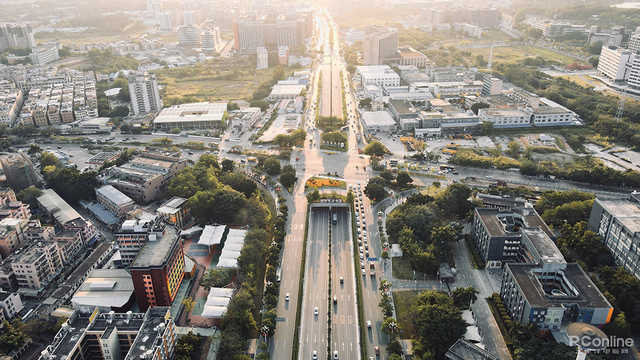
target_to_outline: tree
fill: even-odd
[[[23,329],[23,324],[17,319],[11,322],[4,321],[2,326],[3,330],[0,334],[0,353],[4,353],[7,354],[13,350],[20,349],[26,342],[28,338]]]
[[[26,152],[30,155],[40,154],[42,151],[40,147],[36,144],[31,144],[28,151]]]
[[[189,316],[195,305],[195,302],[192,297],[188,296],[190,297],[185,297],[182,301],[182,306],[183,304],[185,311],[186,309],[186,316],[188,322]]]
[[[56,167],[58,167],[61,165],[59,160],[58,159],[54,154],[50,152],[45,151],[40,154],[40,160],[41,168],[43,169],[48,166],[52,165]]]
[[[478,291],[472,287],[465,287],[463,288],[457,288],[453,290],[452,294],[453,302],[455,306],[461,309],[468,309],[470,305],[476,301],[477,297]]]
[[[381,200],[387,196],[387,193],[383,185],[373,182],[370,180],[366,187],[364,192],[370,200],[377,201]]]
[[[385,185],[390,185],[395,179],[395,175],[390,170],[384,169],[379,175],[380,178],[384,179],[385,183]]]
[[[125,117],[129,115],[129,107],[127,106],[118,106],[114,108],[113,108],[109,114],[109,117]]]
[[[286,188],[290,188],[296,183],[297,179],[296,173],[292,166],[290,165],[286,165],[283,169],[279,179],[280,183]]]
[[[520,158],[520,154],[522,151],[522,147],[520,143],[514,140],[508,143],[508,148],[506,152],[508,155],[516,159]]]
[[[588,49],[590,54],[597,55],[599,55],[601,52],[603,46],[603,42],[601,41],[597,41],[590,45]]]
[[[467,326],[466,322],[462,319],[461,310],[454,305],[452,299],[446,294],[432,290],[428,290],[421,293],[418,297],[417,304],[414,315],[414,325],[416,330],[417,342],[426,349],[432,353],[438,358],[442,358],[444,354],[452,344],[464,334]]]
[[[195,360],[199,358],[200,350],[204,338],[189,331],[189,333],[185,335],[179,337],[176,343],[176,348],[175,352],[176,360]]]
[[[362,108],[370,109],[371,107],[372,99],[370,98],[366,98],[359,101],[359,107]]]
[[[280,162],[277,158],[273,157],[268,157],[270,158],[265,159],[263,164],[262,166],[265,172],[270,175],[272,176],[277,175],[281,172]]]
[[[390,317],[386,317],[383,322],[382,327],[382,331],[386,333],[387,335],[392,337],[396,335],[399,331],[398,323],[397,322],[394,318]]]
[[[234,163],[232,160],[228,159],[224,159],[221,164],[222,166],[222,171],[225,172],[232,172],[234,169],[235,164]]]
[[[364,151],[364,153],[368,155],[383,156],[388,153],[389,153],[389,150],[380,142],[376,140],[374,140],[365,146]]]
[[[493,123],[491,122],[482,122],[481,126],[482,130],[482,134],[486,136],[491,135],[493,132]]]
[[[471,209],[471,202],[468,200],[471,194],[471,189],[465,185],[457,183],[454,183],[448,187],[445,191],[439,193],[436,199],[436,205],[445,216],[457,218],[465,218]]]
[[[589,58],[588,61],[594,68],[597,68],[599,61],[599,57],[597,56],[593,56]]]
[[[320,194],[317,188],[311,192],[307,194],[307,201],[310,203],[318,201],[320,198]]]
[[[409,172],[404,171],[400,171],[398,174],[396,181],[398,186],[401,188],[406,188],[411,182],[412,184],[413,180],[408,173]]]
[[[229,102],[227,105],[227,111],[230,111],[239,110],[240,108],[238,104],[234,102]]]
[[[595,198],[595,194],[580,191],[576,190],[570,190],[566,191],[552,191],[546,192],[540,196],[535,205],[535,209],[541,214],[548,210],[553,209],[564,204],[578,201],[591,200]]]
[[[207,288],[218,287],[224,287],[230,284],[235,273],[235,270],[231,269],[226,269],[223,268],[219,269],[214,269],[210,270],[204,274],[200,281],[200,285]]]
[[[237,213],[245,206],[247,201],[245,196],[236,190],[226,189],[218,189],[210,191],[199,191],[188,199],[188,205],[193,215],[200,224],[214,223],[227,224],[235,224]]]
[[[248,199],[256,191],[257,187],[256,183],[250,179],[245,175],[241,173],[233,172],[227,172],[220,177],[220,181],[224,184],[229,186],[233,189],[244,194]]]
[[[471,109],[473,112],[473,113],[477,115],[479,109],[488,108],[490,107],[490,105],[486,103],[482,102],[478,102],[471,105]]]
[[[17,194],[17,198],[21,201],[30,205],[35,206],[37,197],[39,197],[42,193],[42,191],[38,188],[32,185],[22,190]]]

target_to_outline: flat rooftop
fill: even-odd
[[[606,200],[597,198],[596,201],[608,212],[614,215],[617,220],[625,226],[630,231],[634,233],[640,232],[640,207],[636,204],[626,199],[618,199]]]
[[[134,261],[131,265],[131,268],[139,268],[158,267],[164,265],[167,261],[171,254],[171,250],[178,241],[181,241],[178,236],[177,231],[173,226],[166,226],[162,235],[153,240],[156,234],[150,234],[149,239],[139,251]]]
[[[104,197],[118,206],[122,206],[132,204],[133,200],[128,196],[121,192],[111,185],[105,185],[95,190],[97,195],[98,194]]]
[[[93,306],[121,308],[129,301],[133,294],[134,288],[131,276],[125,269],[94,269],[73,296],[72,303],[87,306]]]
[[[547,295],[538,277],[534,272],[537,269],[541,269],[540,265],[530,264],[516,264],[510,263],[506,265],[514,276],[517,283],[522,290],[527,301],[534,307],[547,307],[558,306],[569,303],[575,303],[583,307],[599,308],[612,307],[611,305],[593,282],[578,264],[569,262],[563,272],[565,277],[577,290],[578,296],[559,296],[555,297]]]
[[[519,235],[519,232],[510,231],[511,225],[518,225],[519,229],[524,228],[539,228],[546,233],[549,237],[554,238],[554,234],[538,214],[533,208],[517,208],[505,210],[501,210],[493,208],[476,208],[475,210],[478,214],[481,220],[487,229],[490,236],[512,236]]]
[[[42,191],[42,195],[37,198],[38,203],[49,213],[55,218],[57,222],[63,225],[75,219],[81,218],[80,214],[74,209],[52,189],[46,189]]]
[[[564,257],[551,238],[542,230],[538,228],[524,228],[522,231],[531,242],[540,256],[542,261],[547,263],[551,262],[556,263],[562,263],[566,262]]]

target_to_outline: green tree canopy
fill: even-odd
[[[364,151],[364,153],[368,155],[383,156],[388,153],[389,153],[389,150],[380,142],[376,140],[374,140],[365,146]]]

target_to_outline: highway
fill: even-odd
[[[331,254],[332,286],[332,299],[335,295],[336,302],[331,304],[332,312],[331,351],[338,351],[339,359],[359,359],[359,343],[353,335],[358,333],[355,279],[353,252],[353,244],[350,211],[346,208],[333,208],[337,215],[337,224],[332,225],[332,234],[331,239],[332,249]]]
[[[317,351],[318,359],[327,359],[328,319],[328,289],[329,255],[328,251],[330,216],[329,208],[323,207],[312,207],[309,216],[308,238],[306,252],[306,262],[301,319],[300,334],[299,339],[300,343],[298,359],[311,359],[313,352]],[[319,309],[316,316],[315,308]]]

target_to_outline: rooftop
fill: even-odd
[[[203,230],[201,235],[198,241],[198,245],[204,245],[209,246],[214,245],[218,245],[220,244],[225,231],[226,227],[225,225],[211,226],[213,225],[206,225]]]
[[[57,222],[63,225],[71,221],[82,217],[77,212],[52,189],[46,189],[42,191],[42,195],[37,198],[37,200],[43,208],[55,218]]]
[[[462,339],[459,339],[451,346],[445,355],[446,358],[452,360],[497,360],[498,358],[492,354],[485,350],[472,343]]]
[[[72,303],[83,306],[93,306],[119,308],[123,307],[130,299],[133,294],[134,288],[131,276],[125,269],[94,269],[73,296]]]
[[[608,212],[615,216],[616,220],[623,224],[630,232],[635,233],[640,232],[640,207],[636,204],[626,199],[618,199],[606,200],[598,198],[595,200]]]
[[[532,307],[544,307],[559,306],[563,304],[577,304],[582,307],[612,307],[611,305],[593,282],[580,266],[575,263],[568,263],[564,270],[559,271],[565,281],[566,289],[573,290],[573,293],[561,293],[553,291],[558,287],[552,286],[551,282],[542,283],[540,274],[536,274],[536,270],[542,268],[538,265],[532,264],[520,264],[509,263],[506,266],[513,275],[518,285],[523,292],[526,299]]]
[[[512,236],[519,235],[520,228],[539,228],[545,232],[549,237],[553,238],[554,234],[538,214],[533,208],[517,208],[502,210],[491,208],[476,208],[475,210],[478,214],[481,220],[487,229],[490,236]]]
[[[163,109],[153,121],[155,123],[194,122],[219,121],[223,120],[227,107],[227,103],[225,102],[216,103],[206,102],[202,102],[200,103],[191,103],[172,106],[168,108]]]
[[[149,235],[149,240],[139,251],[135,259],[131,265],[131,268],[143,268],[164,266],[171,255],[171,251],[177,242],[181,241],[178,236],[175,228],[171,226],[166,226],[162,235],[158,237],[153,233]]]
[[[365,123],[368,127],[379,126],[392,126],[396,125],[396,123],[391,116],[387,111],[376,111],[374,112],[363,112],[361,116]]]
[[[132,199],[111,185],[105,185],[95,190],[97,195],[98,194],[106,198],[118,206],[123,206],[134,203]]]

